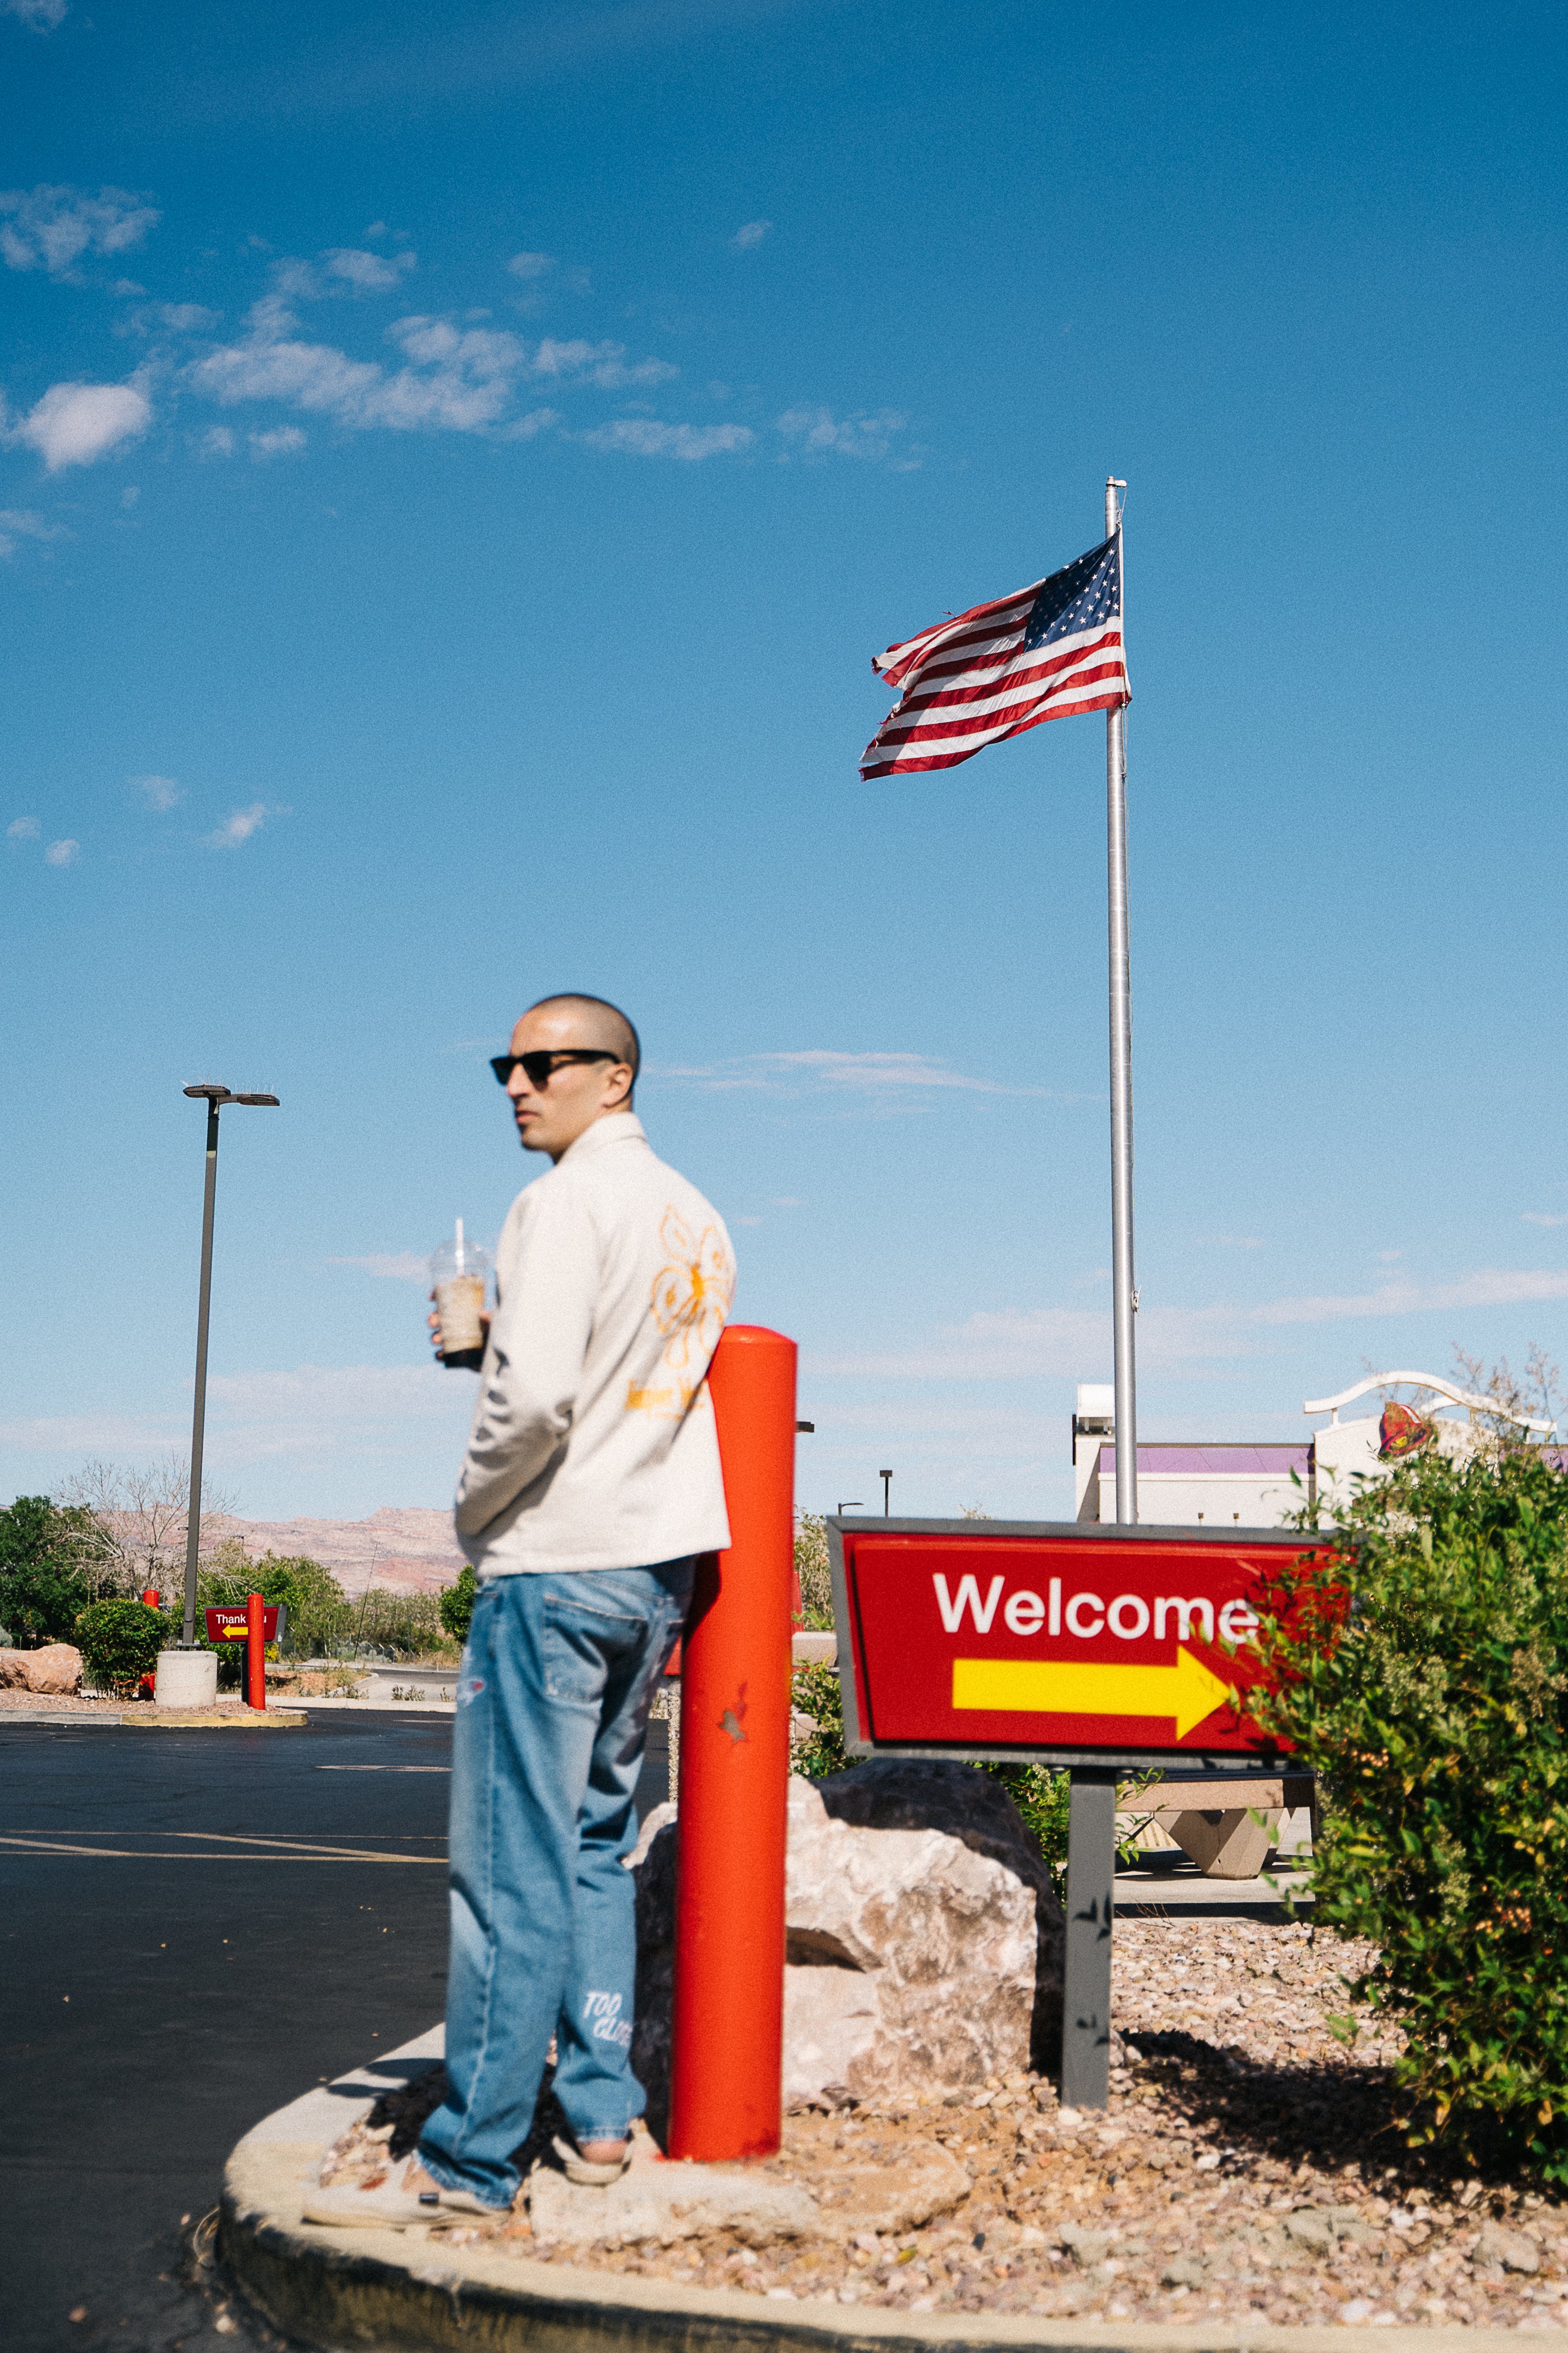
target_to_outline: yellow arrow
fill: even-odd
[[[1064,1661],[954,1660],[952,1704],[955,1710],[1174,1719],[1179,1740],[1227,1700],[1229,1687],[1184,1648],[1179,1648],[1174,1666],[1120,1665]]]

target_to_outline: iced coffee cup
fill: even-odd
[[[485,1336],[482,1321],[489,1267],[489,1253],[465,1239],[462,1219],[457,1220],[455,1240],[440,1245],[429,1261],[439,1332],[439,1357],[447,1367],[478,1369],[482,1360]]]

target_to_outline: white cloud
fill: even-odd
[[[785,412],[776,420],[778,432],[807,456],[820,458],[834,454],[881,461],[890,454],[894,438],[906,429],[908,419],[897,411],[884,410],[869,415],[864,413],[837,420],[826,406],[798,407]],[[911,467],[915,461],[905,459],[900,462]]]
[[[219,426],[209,429],[200,446],[202,454],[210,457],[226,457],[232,455],[235,445],[235,435],[229,427]]]
[[[712,1092],[744,1090],[797,1094],[807,1090],[858,1093],[885,1099],[945,1090],[1068,1101],[1087,1100],[1044,1088],[1015,1085],[956,1071],[944,1062],[924,1055],[904,1052],[851,1052],[834,1050],[806,1050],[752,1055],[707,1066],[654,1066],[649,1077],[687,1080]]]
[[[329,1453],[336,1463],[348,1452],[384,1457],[395,1475],[404,1477],[410,1447],[449,1442],[458,1460],[473,1405],[473,1388],[433,1362],[395,1366],[314,1366],[215,1376],[209,1382],[208,1460],[235,1464],[295,1453],[310,1461]],[[0,1447],[43,1454],[133,1458],[163,1451],[189,1439],[189,1403],[172,1409],[30,1417],[0,1423]]]
[[[250,839],[269,818],[289,813],[287,809],[258,801],[245,808],[235,811],[214,831],[203,838],[206,846],[217,849],[237,848]]]
[[[563,421],[560,412],[546,406],[527,413],[514,419],[500,429],[500,438],[507,440],[532,438],[540,432],[559,425]]]
[[[1521,1220],[1538,1227],[1550,1229],[1568,1225],[1568,1212],[1524,1212]]]
[[[280,427],[262,433],[251,433],[247,438],[253,461],[260,462],[275,456],[298,453],[307,447],[307,434],[297,427]]]
[[[35,817],[22,816],[11,821],[6,829],[7,839],[14,840],[35,840],[40,838],[41,830],[40,821]]]
[[[428,1259],[408,1250],[396,1253],[382,1253],[356,1256],[328,1258],[327,1264],[360,1267],[376,1278],[429,1283]]]
[[[1148,1367],[1256,1356],[1268,1349],[1269,1334],[1297,1326],[1374,1322],[1394,1317],[1542,1303],[1568,1298],[1568,1269],[1541,1271],[1479,1269],[1446,1283],[1388,1282],[1370,1293],[1292,1296],[1250,1304],[1220,1303],[1199,1308],[1163,1307],[1146,1298],[1137,1321],[1139,1362]],[[921,1348],[880,1355],[817,1359],[814,1369],[849,1377],[932,1378],[1029,1378],[1075,1373],[1105,1361],[1110,1352],[1110,1314],[1080,1309],[980,1311]]]
[[[280,399],[310,413],[323,414],[352,428],[426,427],[461,431],[481,430],[497,425],[511,399],[513,379],[524,370],[525,353],[516,338],[489,330],[459,331],[439,321],[403,320],[388,332],[419,364],[389,374],[377,363],[351,360],[342,350],[297,339],[293,316],[273,297],[254,308],[249,336],[242,343],[219,348],[196,364],[191,374],[198,387],[226,406],[251,399]]]
[[[164,813],[175,807],[184,797],[183,788],[173,779],[156,774],[144,774],[127,780],[142,793],[150,807],[160,813]]]
[[[360,249],[336,248],[326,250],[320,258],[328,276],[364,291],[387,291],[398,286],[404,274],[416,268],[416,254],[405,250],[389,259]]]
[[[185,333],[201,332],[218,324],[223,313],[196,303],[166,303],[153,305],[132,315],[127,324],[136,332],[148,334],[159,326],[174,332]],[[120,291],[140,293],[142,289],[126,284]]]
[[[319,1367],[308,1365],[290,1369],[214,1377],[209,1390],[223,1439],[224,1459],[246,1460],[297,1451],[318,1456],[325,1447],[414,1443],[438,1430],[448,1431],[458,1449],[473,1409],[473,1388],[433,1362],[390,1366]]]
[[[1084,1309],[1045,1309],[1005,1316],[976,1314],[961,1326],[938,1333],[923,1348],[886,1353],[813,1356],[807,1369],[823,1377],[869,1378],[1000,1378],[1080,1374],[1084,1366],[1100,1364],[1108,1351],[1110,1330],[1110,1314]],[[1141,1317],[1139,1337],[1142,1361],[1143,1335]]]
[[[125,191],[106,185],[94,197],[75,187],[40,184],[29,191],[0,191],[0,257],[12,269],[24,270],[42,267],[54,278],[75,275],[75,265],[85,256],[110,256],[133,248],[162,216],[158,209]]]
[[[0,0],[0,13],[10,14],[30,28],[41,32],[52,31],[63,21],[68,12],[67,0]]]
[[[12,431],[10,438],[37,448],[52,474],[69,465],[92,463],[126,440],[139,437],[152,421],[152,406],[144,392],[133,381],[116,385],[63,383],[51,387]]]
[[[400,288],[404,275],[416,267],[416,254],[407,249],[389,258],[357,248],[330,248],[320,253],[314,261],[296,257],[282,257],[272,265],[274,299],[317,301],[335,295],[384,293]]]
[[[663,382],[679,372],[668,364],[652,358],[629,364],[619,343],[546,339],[535,347],[506,331],[422,314],[397,320],[385,332],[408,363],[392,373],[376,362],[353,360],[341,349],[300,339],[297,319],[279,297],[271,296],[254,306],[246,340],[211,352],[190,370],[196,386],[226,406],[255,398],[284,401],[306,412],[327,415],[351,429],[381,427],[502,433],[509,438],[527,438],[559,420],[552,409],[508,419],[519,385],[529,379],[586,382],[609,390]],[[678,455],[704,455],[706,448],[674,451]],[[692,428],[655,428],[679,435]],[[717,428],[731,435],[744,428]]]
[[[0,559],[14,554],[16,538],[25,537],[46,542],[66,535],[63,527],[50,524],[45,518],[31,511],[0,510]]]
[[[554,267],[554,257],[540,252],[524,251],[512,256],[505,265],[509,272],[524,280],[535,280]]]
[[[74,863],[79,852],[80,845],[77,839],[68,838],[57,840],[49,844],[45,852],[46,862],[54,867],[64,867]]]
[[[761,243],[771,231],[773,225],[769,220],[760,219],[742,224],[729,241],[733,250],[743,251],[752,248]]]
[[[714,454],[738,452],[748,448],[755,438],[748,427],[731,425],[700,427],[663,424],[650,419],[621,418],[585,432],[580,438],[587,444],[601,448],[654,457],[669,457],[684,460],[699,460]]]
[[[582,378],[607,390],[648,385],[671,380],[680,374],[676,365],[651,358],[626,366],[624,346],[611,342],[591,343],[582,338],[561,341],[549,337],[542,339],[528,365],[531,375],[552,378]]]
[[[141,492],[139,486],[130,485],[122,489],[120,497],[120,503],[122,510],[128,511],[133,508],[139,501]]]

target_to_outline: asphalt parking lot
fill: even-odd
[[[252,2123],[301,2091],[427,2029],[442,2012],[447,1933],[445,1862],[450,1719],[327,1715],[300,1730],[181,1732],[0,1725],[0,2303],[8,2353],[110,2346],[134,2353],[231,2353],[268,2340],[215,2288],[186,2285],[191,2229],[216,2203],[224,2158]]]

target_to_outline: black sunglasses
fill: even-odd
[[[539,1092],[545,1089],[554,1070],[564,1063],[618,1062],[623,1057],[605,1050],[542,1050],[518,1055],[504,1054],[490,1058],[490,1065],[499,1082],[506,1087],[514,1070],[520,1067],[523,1070],[532,1088]]]

